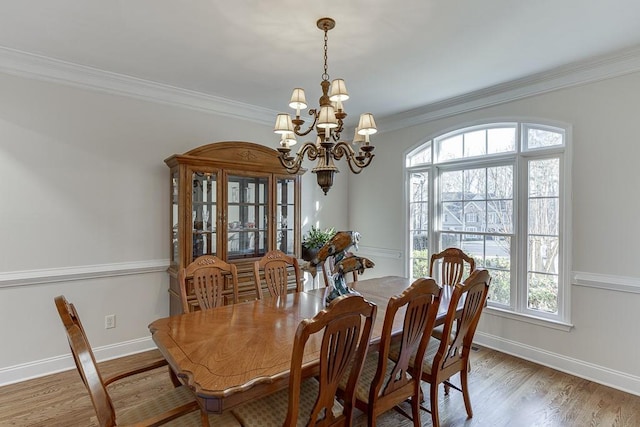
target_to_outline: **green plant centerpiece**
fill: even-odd
[[[334,228],[326,228],[323,230],[313,225],[312,225],[309,231],[303,235],[302,242],[302,259],[306,261],[311,261],[316,255],[319,249],[323,247],[336,233]]]

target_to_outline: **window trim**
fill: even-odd
[[[511,257],[513,261],[510,272],[513,276],[511,298],[524,298],[524,301],[512,301],[508,307],[492,303],[488,308],[491,312],[500,313],[502,317],[517,318],[533,323],[548,323],[562,329],[571,328],[571,214],[572,126],[567,123],[545,119],[526,117],[478,121],[459,125],[433,134],[404,152],[403,167],[405,175],[405,245],[407,253],[405,264],[405,274],[411,274],[412,251],[409,230],[411,196],[408,183],[412,173],[425,171],[430,175],[429,192],[429,237],[427,246],[430,254],[438,250],[440,223],[442,214],[439,197],[436,193],[439,176],[443,170],[459,169],[464,163],[464,170],[489,164],[508,163],[514,165],[514,190],[513,201],[517,211],[513,218],[514,224],[513,237],[517,241],[512,247]],[[527,208],[528,198],[526,190],[529,181],[522,176],[527,174],[527,163],[531,159],[558,158],[560,165],[559,211],[558,235],[560,242],[558,261],[558,279],[561,284],[558,291],[558,313],[549,315],[541,311],[531,310],[526,307],[526,286],[522,286],[514,293],[521,278],[526,279],[528,257],[527,252],[528,230]],[[515,152],[489,154],[480,156],[438,161],[437,140],[483,129],[500,128],[515,125],[516,135]],[[563,145],[528,149],[524,143],[525,132],[531,127],[536,129],[560,131],[564,134]],[[432,162],[410,166],[409,161],[410,156],[426,148],[426,144],[430,144]]]

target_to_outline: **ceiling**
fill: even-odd
[[[184,1],[158,0],[0,0],[0,47],[68,62],[239,102],[274,111],[290,111],[287,105],[293,86],[306,88],[308,102],[314,105],[320,94],[323,54],[323,33],[315,27],[317,18],[329,16],[336,20],[336,26],[329,34],[328,48],[329,74],[331,78],[344,78],[352,98],[344,104],[351,120],[367,110],[377,117],[385,117],[613,52],[640,46],[640,0],[543,0],[529,1],[497,0],[404,0],[330,0],[311,2],[288,0],[188,0]]]

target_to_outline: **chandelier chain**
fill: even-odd
[[[327,66],[328,60],[328,29],[325,28],[324,31],[324,72],[322,75],[322,79],[327,81],[329,80],[328,69],[328,64]]]

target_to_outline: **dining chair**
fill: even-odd
[[[235,408],[231,411],[243,426],[294,426],[298,425],[319,426],[350,426],[352,422],[355,388],[365,359],[376,314],[376,306],[358,295],[344,295],[333,300],[328,307],[310,319],[305,319],[299,324],[294,338],[288,388],[279,391]],[[337,401],[336,396],[338,385],[344,375],[348,375],[347,385],[342,396],[342,404]],[[319,358],[316,376],[305,377],[310,368],[309,354]]]
[[[256,291],[260,300],[262,297],[262,282],[261,277],[263,277],[270,295],[273,297],[287,294],[290,277],[290,271],[292,268],[296,286],[295,291],[300,293],[302,290],[301,271],[296,257],[289,256],[280,250],[273,250],[268,252],[259,260],[255,261],[253,269],[254,271],[254,281],[257,287]]]
[[[168,365],[167,361],[163,359],[141,366],[129,371],[119,373],[109,378],[103,379],[98,368],[93,352],[74,305],[68,302],[64,296],[59,296],[54,299],[57,310],[66,331],[68,341],[77,369],[88,392],[97,417],[98,424],[102,427],[122,426],[126,425],[145,426],[155,426],[169,423],[182,426],[199,426],[204,425],[195,396],[187,386],[174,384],[174,388],[164,393],[150,394],[148,399],[132,407],[116,412],[107,388],[111,384],[123,379]],[[219,417],[213,418],[211,425],[227,427],[240,425],[230,412]]]
[[[439,284],[443,286],[447,285],[452,286],[461,282],[466,271],[465,266],[465,262],[468,269],[468,275],[475,270],[475,260],[460,249],[455,247],[450,247],[438,253],[433,253],[430,259],[429,276],[437,279]],[[433,330],[432,336],[441,340],[443,326],[440,325]],[[438,263],[439,269],[435,268]]]
[[[477,269],[462,283],[454,286],[444,324],[442,340],[431,338],[427,346],[426,354],[422,366],[421,380],[430,384],[430,409],[423,408],[431,413],[433,427],[439,427],[438,402],[438,385],[442,383],[461,392],[463,396],[466,411],[469,418],[473,416],[472,408],[468,388],[468,370],[471,347],[476,329],[486,301],[491,277],[486,269]],[[456,330],[452,333],[456,318],[457,307],[463,299],[463,307]],[[451,383],[450,378],[459,373],[460,379],[460,387]],[[391,353],[391,358],[396,359],[400,350],[395,346]],[[444,393],[448,393],[447,387]],[[409,365],[414,367],[415,363]]]
[[[196,297],[197,303],[200,309],[205,309],[220,306],[225,304],[226,284],[227,277],[229,277],[232,289],[232,303],[238,302],[238,282],[237,269],[235,265],[226,262],[213,255],[204,255],[197,258],[185,268],[179,270],[179,279],[183,312],[186,313],[193,311],[193,304],[188,297],[190,283]]]
[[[439,305],[441,289],[432,278],[422,278],[415,281],[402,294],[391,297],[387,306],[378,351],[368,353],[356,391],[356,407],[366,413],[369,426],[375,426],[379,415],[395,408],[413,421],[415,427],[421,426],[420,418],[421,382],[421,363],[409,370],[410,361],[422,360],[435,323]],[[412,417],[408,416],[398,405],[409,398],[411,399]],[[395,361],[388,358],[392,340],[399,343]],[[391,337],[394,330],[394,323],[397,327],[402,324],[402,331],[399,337]],[[402,318],[400,324],[395,318]]]
[[[440,268],[437,275],[437,279],[442,286],[447,285],[452,286],[461,282],[465,271],[465,262],[468,266],[468,275],[475,270],[475,260],[458,248],[450,247],[438,253],[433,253],[430,259],[429,276],[434,278],[436,262],[440,264]]]

